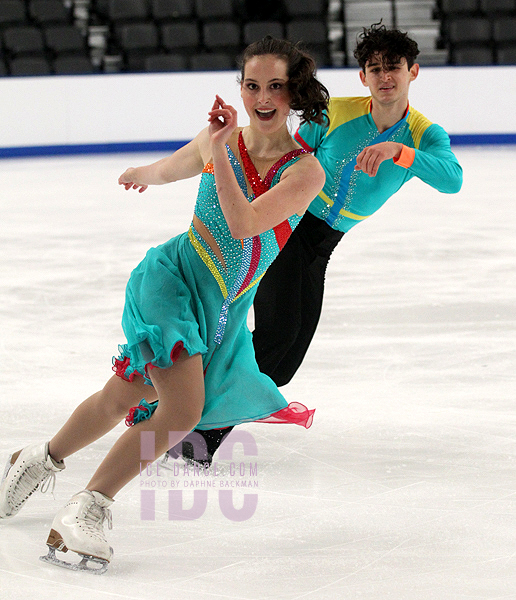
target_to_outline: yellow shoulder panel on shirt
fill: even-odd
[[[371,97],[330,97],[329,110],[330,124],[327,134],[328,134],[341,125],[354,119],[364,116],[370,112],[370,107]]]
[[[407,122],[411,131],[414,143],[416,149],[419,149],[419,145],[422,137],[427,128],[433,123],[430,121],[419,112],[410,107],[409,110],[409,114],[407,118]]]

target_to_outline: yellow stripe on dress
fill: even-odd
[[[217,268],[214,262],[208,253],[195,236],[193,232],[193,228],[190,227],[188,234],[190,240],[194,248],[203,262],[204,262],[214,277],[218,284],[222,294],[225,299],[228,294],[227,289],[222,276],[220,272]]]
[[[259,282],[265,273],[265,272],[263,273],[253,281],[243,290],[236,296],[234,300],[235,300],[240,297],[248,291],[255,285]]]
[[[343,208],[339,211],[340,215],[344,216],[353,220],[360,221],[364,220],[370,217],[372,215],[359,215],[348,211]],[[322,191],[319,194],[322,200],[330,206],[333,206],[334,201]]]

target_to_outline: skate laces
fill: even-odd
[[[46,468],[44,463],[39,462],[26,467],[21,475],[12,492],[12,501],[16,508],[21,506],[27,499],[38,487],[41,483],[41,492],[46,493],[52,484],[52,494],[55,488],[55,473]]]
[[[56,476],[55,472],[51,471],[49,471],[47,476],[41,483],[41,487],[40,489],[41,493],[46,493],[51,485],[52,485],[51,493],[53,494],[55,488],[56,480]]]
[[[109,529],[112,529],[112,514],[110,509],[100,506],[94,499],[91,504],[87,507],[84,515],[82,519],[86,532],[102,542],[107,542],[103,529],[103,524],[105,520]]]

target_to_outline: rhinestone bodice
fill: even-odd
[[[195,214],[207,228],[217,244],[224,259],[225,267],[210,247],[192,225],[190,232],[190,238],[196,249],[215,276],[222,281],[228,290],[234,283],[241,270],[247,254],[251,251],[255,268],[253,275],[246,283],[250,286],[262,275],[274,259],[301,218],[296,214],[277,227],[252,238],[236,239],[232,237],[218,200],[213,165],[208,163],[202,172],[195,209]],[[229,159],[241,190],[250,202],[256,197],[267,190],[278,182],[284,170],[294,163],[304,151],[300,149],[289,152],[273,165],[263,181],[258,174],[247,153],[240,133],[239,140],[239,149],[248,179],[253,189],[253,194],[249,196],[244,173],[237,158],[228,146],[227,150]]]
[[[260,279],[286,242],[290,234],[302,218],[298,215],[294,215],[276,227],[252,238],[236,239],[232,237],[220,205],[216,189],[213,165],[208,162],[202,173],[195,210],[195,214],[207,228],[220,249],[225,264],[223,265],[215,253],[192,224],[189,231],[189,238],[197,252],[217,281],[224,298],[224,306],[220,317],[231,303],[253,287]],[[301,149],[290,151],[273,165],[263,181],[256,170],[247,152],[240,131],[238,143],[240,154],[247,178],[254,192],[249,196],[245,176],[239,161],[231,149],[227,147],[228,156],[239,186],[249,202],[275,185],[279,181],[283,171],[299,159],[306,152]]]

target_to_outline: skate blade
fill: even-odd
[[[170,450],[169,452],[165,453],[162,457],[158,462],[159,467],[161,468],[162,467],[169,470],[173,470],[174,469],[174,465],[179,457],[179,455],[177,454],[170,454]]]
[[[180,468],[189,467],[193,468],[197,468],[205,470],[211,468],[211,462],[207,461],[199,461],[179,455],[175,456],[167,453],[158,461],[159,468],[163,468],[171,471],[175,471],[178,467],[178,463]],[[177,463],[180,458],[181,462]]]
[[[99,559],[101,558],[86,555],[78,554],[81,558],[80,563],[71,563],[58,559],[55,554],[56,549],[49,546],[48,549],[48,555],[40,557],[40,560],[49,564],[75,571],[81,571],[90,573],[100,575],[106,572],[109,563],[104,559]],[[88,562],[96,563],[101,566],[93,568],[88,565]]]

